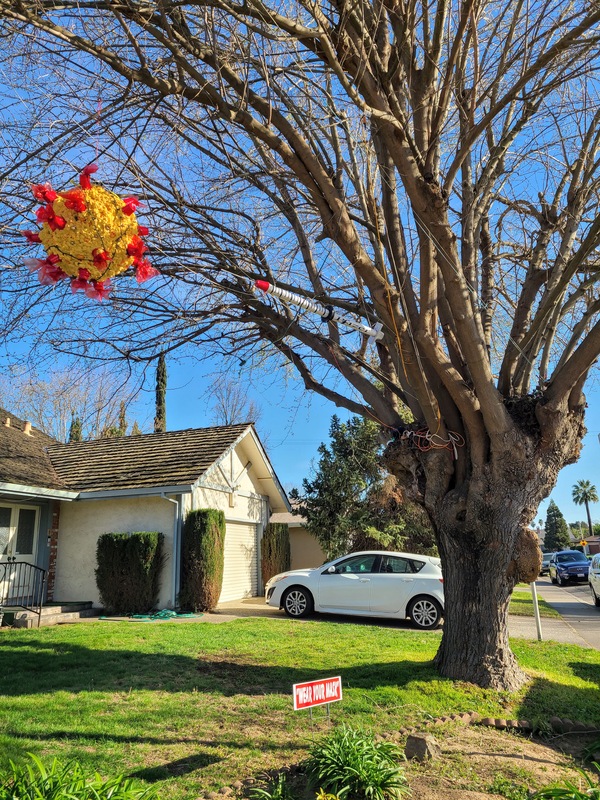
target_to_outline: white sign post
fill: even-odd
[[[531,582],[531,589],[534,614],[537,632],[537,636],[539,641],[543,640],[540,615],[538,602],[537,589],[535,581]]]

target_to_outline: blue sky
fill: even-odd
[[[291,380],[285,388],[278,383],[269,381],[264,387],[253,385],[248,392],[248,397],[263,411],[257,427],[261,440],[265,445],[278,478],[287,491],[294,487],[301,488],[302,479],[309,476],[311,461],[317,457],[317,449],[320,443],[328,440],[328,431],[332,415],[337,413],[343,420],[351,415],[345,410],[337,408],[316,394],[305,392],[298,382]],[[204,426],[213,424],[210,395],[211,380],[186,364],[168,364],[167,417],[167,426],[169,430]],[[152,394],[147,401],[153,413],[153,387]],[[242,374],[238,380],[245,380]]]
[[[249,391],[249,396],[262,410],[262,417],[257,426],[260,436],[264,440],[275,471],[286,490],[296,487],[301,488],[302,479],[309,476],[311,463],[317,459],[317,448],[321,442],[327,442],[331,415],[338,414],[343,420],[349,416],[348,412],[336,408],[329,402],[312,393],[305,392],[298,382],[290,381],[285,388],[269,381],[263,390],[255,384]],[[585,519],[585,509],[574,504],[571,497],[572,486],[580,479],[588,479],[600,490],[600,383],[593,379],[588,388],[587,431],[581,456],[577,463],[563,469],[551,496],[569,523]],[[210,380],[188,365],[171,364],[168,368],[167,423],[169,430],[213,424],[210,408]],[[549,498],[541,505],[534,523],[540,518],[545,519]],[[600,522],[600,504],[591,507],[592,519]],[[147,398],[148,408],[153,408],[153,394]]]

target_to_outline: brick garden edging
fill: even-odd
[[[498,729],[509,729],[525,733],[532,733],[537,730],[542,731],[548,730],[540,726],[536,727],[531,721],[499,718],[483,717],[477,712],[465,712],[461,714],[453,714],[436,718],[424,723],[428,726],[444,724],[448,722],[458,722],[467,725],[475,724]],[[594,724],[588,724],[552,715],[547,721],[548,727],[554,732],[559,734],[574,733],[600,733],[598,726]],[[401,728],[398,733],[402,735],[415,732],[420,728]],[[389,734],[383,738],[390,738]]]
[[[395,733],[384,734],[376,736],[376,740],[394,740],[404,736],[417,733],[425,727],[438,726],[451,722],[456,722],[466,725],[477,725],[494,728],[500,730],[511,730],[525,734],[540,732],[548,732],[548,728],[554,733],[563,735],[571,733],[600,734],[600,730],[597,725],[584,723],[554,716],[550,717],[547,721],[547,727],[535,726],[531,721],[488,717],[483,717],[477,712],[456,713],[431,719],[417,727],[401,728]],[[234,782],[231,786],[222,787],[219,791],[208,792],[205,796],[196,798],[196,800],[216,800],[228,796],[238,797],[259,782],[255,777]],[[295,774],[298,770],[300,765],[291,765],[275,771],[264,773],[266,779],[271,780],[281,774]]]

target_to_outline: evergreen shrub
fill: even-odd
[[[97,545],[97,567],[95,571],[97,585],[101,600],[108,614],[145,614],[157,606],[160,587],[160,575],[165,560],[164,549],[164,535],[160,532],[114,532],[101,535]]]
[[[196,612],[213,610],[216,606],[221,592],[223,579],[225,531],[225,517],[223,511],[212,509],[197,509],[189,512],[185,520],[182,533],[181,584],[179,602],[181,609]]]
[[[287,523],[269,523],[266,527],[261,544],[261,570],[263,585],[273,576],[277,574],[290,569],[291,560],[289,530]]]

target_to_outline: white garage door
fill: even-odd
[[[223,584],[219,602],[240,599],[246,597],[256,596],[258,591],[258,561],[257,526],[253,524],[233,523],[227,521],[225,539]]]

